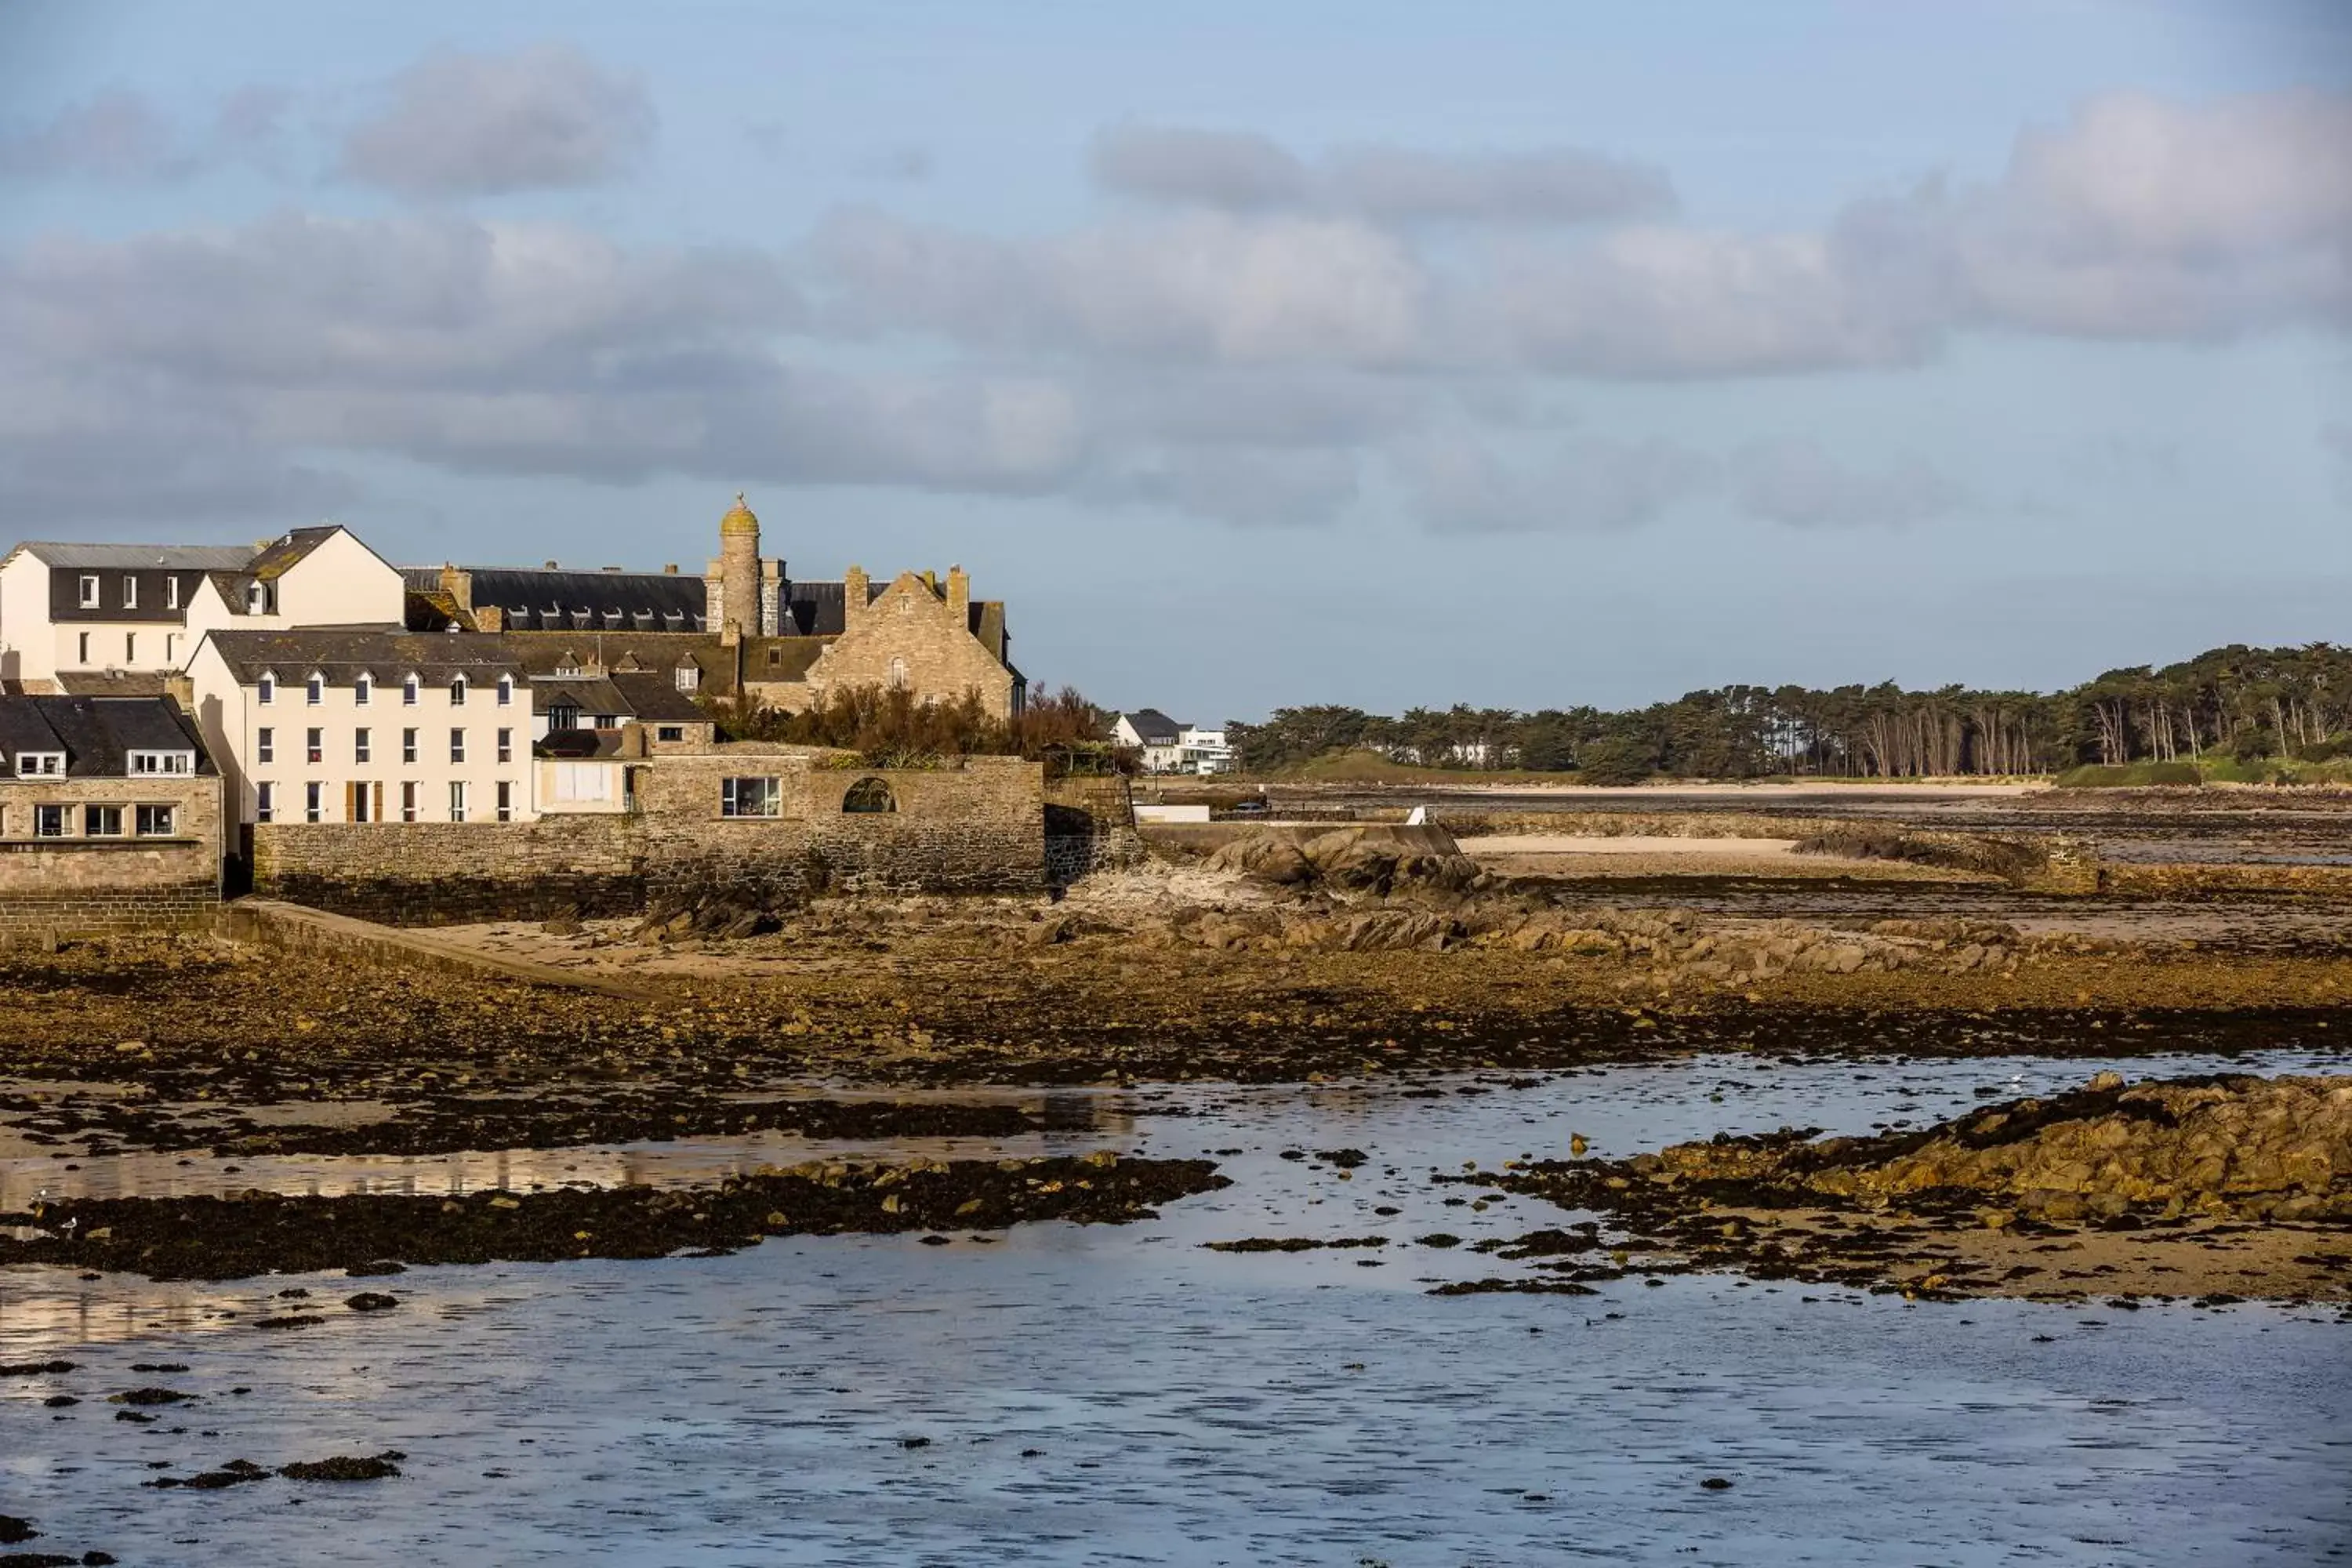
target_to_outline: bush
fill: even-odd
[[[2204,783],[2204,776],[2196,763],[2184,762],[2140,763],[2121,765],[2084,764],[2061,773],[2053,782],[2056,788],[2124,788],[2162,786],[2197,786]]]
[[[905,689],[867,686],[836,689],[823,702],[792,714],[771,707],[719,702],[708,705],[726,738],[839,748],[856,753],[854,765],[894,769],[939,767],[968,755],[1015,755],[1045,763],[1049,777],[1074,773],[1134,772],[1138,759],[1102,738],[1108,717],[1070,687],[1033,700],[1010,721],[989,713],[973,691],[954,701],[920,700]]]

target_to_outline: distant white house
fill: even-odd
[[[1234,753],[1222,730],[1202,730],[1174,720],[1157,710],[1147,709],[1118,714],[1111,726],[1111,739],[1118,744],[1139,750],[1145,773],[1208,774],[1232,771],[1234,764]]]

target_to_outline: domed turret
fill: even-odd
[[[760,527],[758,518],[749,508],[743,493],[739,491],[733,507],[721,517],[720,527],[722,538],[747,533],[756,539]]]
[[[763,635],[761,593],[760,523],[740,491],[734,506],[720,520],[720,600],[719,630],[734,632],[738,638]]]

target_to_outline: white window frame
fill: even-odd
[[[323,821],[323,784],[318,781],[309,781],[305,786],[305,820],[310,823],[319,823]]]
[[[307,727],[305,737],[305,759],[307,763],[319,764],[323,763],[324,742],[324,726]]]
[[[275,760],[275,742],[274,726],[263,726],[257,729],[256,737],[256,761],[260,763],[273,763]]]
[[[504,707],[511,705],[514,689],[514,684],[511,675],[502,673],[498,679],[496,701],[498,706]]]
[[[452,765],[463,765],[467,761],[467,731],[462,727],[452,727],[449,735],[449,761]]]
[[[721,817],[733,819],[773,819],[781,816],[781,778],[775,774],[722,778],[721,783]],[[759,786],[752,790],[744,786]]]
[[[508,727],[500,727],[496,731],[496,760],[499,764],[512,762],[512,729]]]
[[[416,781],[410,780],[401,783],[401,821],[413,824],[418,820],[418,802],[419,789]]]
[[[372,674],[364,671],[355,677],[352,687],[354,706],[371,706],[374,681]]]
[[[126,573],[122,579],[121,609],[135,610],[138,606],[137,579],[133,574]]]
[[[256,679],[257,705],[268,706],[273,705],[278,683],[274,671],[264,670]]]
[[[322,672],[314,669],[305,678],[306,705],[314,707],[323,705],[323,701],[326,681]]]
[[[35,803],[34,807],[34,837],[43,838],[60,838],[71,837],[68,830],[70,825],[70,807],[61,803]],[[45,829],[45,824],[55,824],[54,827]]]
[[[461,673],[452,678],[448,689],[449,705],[453,708],[466,705],[468,683],[467,678]]]
[[[463,780],[451,780],[448,786],[449,821],[461,824],[467,820],[468,800],[468,790],[467,782]]]
[[[16,774],[20,778],[64,776],[66,771],[66,753],[59,752],[19,752],[16,757]]]
[[[415,727],[404,727],[403,731],[402,752],[402,762],[406,764],[415,764],[418,760],[420,730]]]
[[[408,707],[417,706],[420,700],[421,681],[417,673],[412,672],[403,678],[403,705]]]
[[[133,806],[133,837],[148,838],[177,837],[177,807],[170,804],[141,803]],[[150,826],[145,814],[163,813],[162,826]]]
[[[124,837],[122,806],[115,803],[88,803],[83,805],[83,837],[113,838]],[[100,814],[111,814],[111,826],[103,827],[96,825],[102,820]]]
[[[273,781],[257,781],[256,784],[256,818],[258,823],[269,823],[275,820],[275,786]]]
[[[513,820],[513,785],[511,781],[500,780],[495,784],[495,820],[504,823]]]
[[[192,775],[194,772],[194,753],[186,751],[154,750],[135,750],[126,753],[127,773],[131,776]]]
[[[101,585],[100,576],[96,574],[81,574],[79,582],[79,608],[93,609],[101,607]]]
[[[175,611],[181,608],[181,596],[179,577],[175,574],[167,574],[165,581],[165,608]]]
[[[353,759],[355,763],[363,764],[372,763],[372,731],[369,727],[362,726],[353,729]]]

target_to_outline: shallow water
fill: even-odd
[[[1779,1066],[1744,1058],[1570,1074],[1526,1089],[1449,1079],[1440,1099],[1341,1086],[1076,1095],[1021,1152],[1113,1146],[1161,1155],[1221,1150],[1235,1185],[1131,1226],[1042,1226],[938,1247],[909,1238],[791,1238],[722,1258],[416,1269],[387,1281],[315,1277],[203,1286],[0,1273],[0,1362],[64,1355],[85,1364],[65,1377],[0,1380],[0,1511],[28,1516],[47,1533],[25,1549],[113,1551],[127,1563],[2313,1563],[2352,1542],[2352,1330],[2322,1310],[1942,1303],[1711,1278],[1611,1283],[1596,1298],[1426,1297],[1430,1281],[1514,1272],[1514,1264],[1410,1244],[1423,1234],[1510,1235],[1563,1217],[1532,1199],[1467,1207],[1480,1188],[1428,1182],[1430,1171],[1560,1152],[1574,1131],[1610,1154],[1712,1131],[1931,1121],[1979,1100],[2077,1083],[2092,1067],[2024,1060]],[[268,1463],[402,1448],[402,1479],[338,1487],[274,1480],[215,1492],[143,1490],[156,1459],[180,1476],[239,1457]],[[636,1175],[712,1174],[774,1153],[727,1140],[530,1156]],[[366,1163],[365,1179],[431,1189],[514,1183],[518,1167],[473,1157]],[[1207,1253],[1199,1242],[1271,1235],[1389,1237],[1388,1247],[1287,1255]],[[2128,1071],[2343,1069],[2344,1053],[2274,1052],[2254,1058],[2111,1064]],[[146,1427],[114,1422],[104,1394],[150,1383],[202,1394]],[[328,1322],[301,1331],[253,1332],[282,1288],[310,1287]],[[362,1318],[336,1304],[363,1286],[402,1296],[398,1310]],[[202,1163],[171,1167],[186,1189],[258,1184]],[[1367,1150],[1351,1178],[1282,1150]],[[314,1159],[287,1179],[350,1182],[353,1162]],[[63,1390],[86,1403],[52,1412],[38,1398]],[[132,1373],[152,1361],[189,1363],[185,1373]]]

